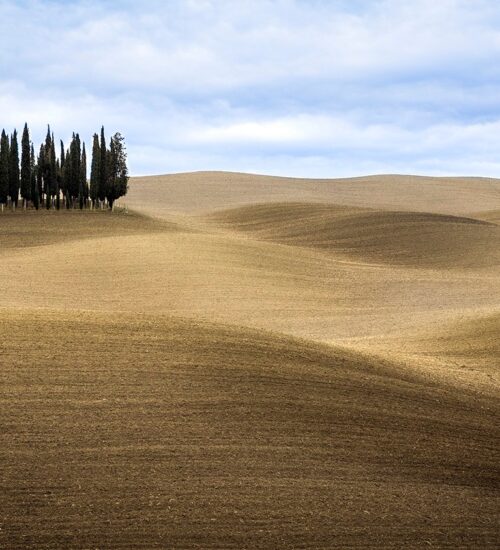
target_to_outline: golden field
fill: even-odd
[[[216,172],[135,178],[124,201],[129,212],[5,212],[0,218],[0,394],[1,460],[0,547],[9,548],[368,548],[496,548],[500,543],[498,523],[499,496],[500,232],[500,180],[473,178],[433,178],[378,176],[340,180],[308,180]]]

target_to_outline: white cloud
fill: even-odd
[[[63,138],[78,129],[87,139],[102,124],[127,136],[132,171],[143,173],[194,168],[231,168],[288,173],[297,170],[325,171],[324,175],[335,175],[335,170],[379,168],[388,171],[453,171],[467,161],[480,174],[493,174],[497,167],[500,101],[500,7],[496,0],[375,0],[369,3],[314,0],[196,1],[183,0],[107,3],[85,0],[70,3],[51,0],[0,0],[0,34],[4,41],[0,61],[0,126],[19,127],[28,119],[36,136],[43,136],[48,121]]]

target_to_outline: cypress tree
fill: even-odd
[[[33,144],[31,144],[30,158],[31,178],[31,196],[33,203],[34,207],[38,210],[39,206],[39,192],[37,182],[37,171],[35,155],[34,148]]]
[[[80,209],[83,209],[85,203],[87,182],[86,179],[86,157],[85,144],[83,143],[79,169],[79,203]]]
[[[104,201],[106,197],[107,191],[107,154],[107,150],[104,132],[104,128],[102,125],[101,132],[100,152],[99,171],[100,173],[98,190],[99,194],[99,200]]]
[[[84,141],[82,147],[82,151],[80,171],[80,175],[82,183],[83,191],[83,196],[86,202],[89,195],[89,189],[87,179],[87,164],[86,149]]]
[[[60,200],[61,178],[61,171],[60,162],[58,158],[56,161],[56,181],[57,185],[56,194],[56,209],[60,211]]]
[[[0,203],[2,206],[2,210],[7,202],[9,191],[9,141],[7,135],[3,129],[0,139]]]
[[[49,163],[49,191],[51,199],[51,206],[54,206],[54,199],[57,198],[58,191],[57,174],[57,167],[54,136],[52,133],[51,138],[50,146]]]
[[[58,174],[57,168],[56,151],[55,144],[54,135],[52,132],[51,145],[50,163],[51,177],[51,194],[53,197],[56,196],[58,190],[57,179],[57,172]]]
[[[65,161],[68,193],[71,198],[72,204],[79,198],[80,190],[81,168],[81,154],[80,139],[78,134],[73,134],[68,153]]]
[[[76,154],[76,136],[74,132],[65,158],[65,182],[69,205],[73,208],[74,201],[78,194],[78,172]]]
[[[91,164],[90,185],[90,197],[93,205],[95,209],[95,207],[99,198],[100,164],[100,154],[99,137],[96,132],[93,137],[92,158]]]
[[[9,194],[14,210],[17,205],[19,197],[20,180],[19,159],[19,152],[17,134],[17,130],[14,129],[11,139],[9,157]]]
[[[108,204],[111,209],[113,208],[113,203],[115,199],[116,175],[116,160],[115,141],[113,136],[110,140],[110,146],[106,156],[107,162],[107,178],[106,193],[106,197]]]
[[[108,180],[107,197],[110,208],[113,209],[114,201],[128,192],[128,169],[126,160],[127,158],[123,136],[118,132],[111,138],[110,145],[110,150],[108,154]]]
[[[21,195],[23,199],[25,208],[32,197],[32,179],[31,146],[28,126],[26,122],[24,128],[21,143],[21,180],[20,178]]]
[[[78,132],[75,137],[75,143],[73,160],[74,164],[73,168],[73,172],[75,191],[75,199],[77,196],[80,201],[80,197],[81,175],[81,143],[80,138]],[[81,193],[83,198],[83,187],[82,185]]]
[[[72,165],[71,158],[71,141],[70,143],[70,147],[66,150],[64,166],[63,171],[63,186],[65,190],[65,198],[67,210],[72,207],[71,194],[71,188],[70,184],[71,178],[71,169]]]
[[[60,140],[60,156],[59,179],[59,186],[61,191],[64,198],[66,198],[66,190],[64,172],[65,174],[65,155],[64,144],[62,140]]]
[[[38,192],[38,196],[39,204],[43,204],[43,191],[44,193],[43,183],[45,156],[45,147],[41,143],[39,153],[37,160],[36,171],[36,185]]]
[[[42,160],[43,164],[43,186],[45,194],[45,204],[47,209],[50,209],[51,205],[52,176],[51,171],[51,160],[52,138],[49,124],[47,131],[46,140],[45,138],[44,155]]]

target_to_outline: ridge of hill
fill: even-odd
[[[209,219],[229,228],[249,234],[260,239],[292,245],[317,248],[354,259],[370,262],[425,267],[490,267],[500,265],[500,227],[495,224],[470,218],[430,213],[381,211],[315,203],[267,203],[220,211],[210,215]]]
[[[322,202],[390,210],[399,210],[461,215],[491,210],[492,206],[500,202],[500,179],[469,177],[442,177],[395,175],[380,175],[333,179],[293,178],[230,172],[194,172],[165,175],[136,177],[131,179],[129,193],[124,201],[131,206],[158,216],[164,216],[173,213],[208,213],[214,210],[266,202]]]

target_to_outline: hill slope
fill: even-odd
[[[444,178],[396,175],[382,175],[340,179],[313,179],[287,178],[227,172],[196,172],[189,173],[133,178],[125,202],[132,207],[159,216],[168,216],[174,213],[207,213],[213,210],[266,202],[322,202],[379,209],[413,211],[461,215],[490,210],[500,203],[500,180],[488,178]]]
[[[496,541],[497,496],[491,485],[498,476],[499,453],[490,445],[500,434],[491,412],[495,401],[458,392],[409,374],[403,376],[394,366],[344,351],[268,334],[168,318],[85,313],[3,311],[0,326],[3,358],[0,421],[3,498],[0,505],[2,521],[0,544],[10,548],[51,547],[157,548],[162,547],[296,547],[315,546],[386,547],[459,546],[463,542],[482,548]]]
[[[500,275],[494,251],[482,255],[498,228],[477,221],[497,222],[496,180],[406,181],[388,178],[333,182],[286,181],[233,174],[195,174],[148,180],[153,193],[147,198],[133,181],[129,203],[163,219],[134,214],[65,212],[7,213],[0,216],[0,514],[0,548],[128,548],[390,547],[498,548],[498,394],[498,312],[500,308]],[[274,203],[245,209],[244,232],[236,230],[235,221],[215,220],[199,212],[263,201]],[[331,189],[355,204],[331,206]],[[403,249],[406,255],[399,263],[387,260]],[[308,204],[282,205],[292,197]],[[427,237],[417,244],[420,228]]]
[[[438,214],[407,212],[390,212],[331,205],[304,203],[268,203],[220,211],[208,217],[226,227],[247,233],[258,238],[292,245],[305,246],[342,254],[353,259],[371,262],[424,267],[488,267],[500,265],[500,226],[470,218]]]
[[[493,309],[493,313],[477,311],[462,316],[458,314],[452,321],[431,323],[415,332],[408,331],[403,335],[392,335],[381,338],[355,339],[351,340],[350,345],[358,349],[391,357],[400,363],[406,363],[413,372],[419,371],[434,379],[439,378],[459,387],[467,387],[480,393],[498,395],[500,384],[500,371],[499,367],[500,351],[500,312]]]

